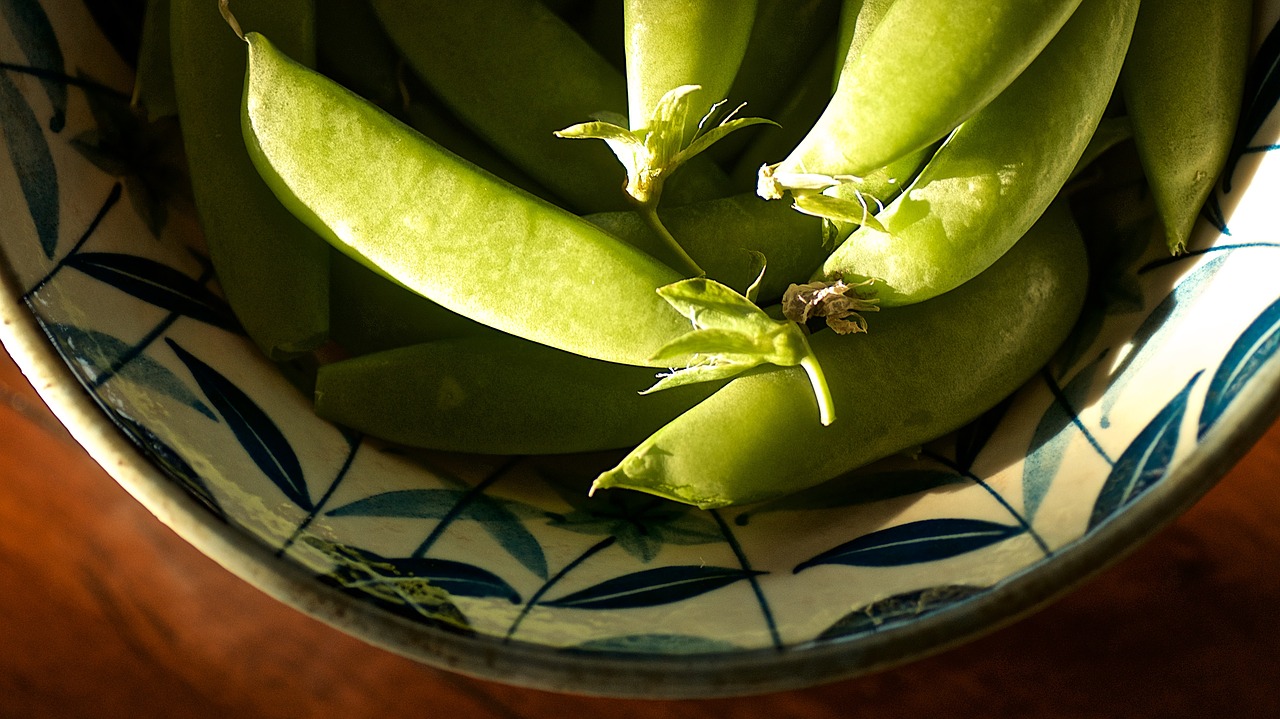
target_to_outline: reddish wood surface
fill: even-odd
[[[364,644],[298,613],[251,588],[190,547],[146,512],[87,457],[58,424],[5,355],[0,360],[0,716],[5,717],[583,717],[913,717],[1164,717],[1280,717],[1280,617],[1280,424],[1197,506],[1136,553],[1044,611],[976,642],[897,669],[818,688],[745,699],[648,702],[569,697],[475,680],[432,670]]]

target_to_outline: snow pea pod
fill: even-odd
[[[757,0],[705,0],[698,2],[683,0],[624,0],[624,45],[626,60],[628,114],[631,130],[645,129],[664,94],[683,85],[700,85],[707,110],[714,103],[726,98],[744,56],[756,14]],[[684,129],[687,136],[693,136],[705,111],[686,116]]]
[[[1228,158],[1241,106],[1251,33],[1252,3],[1247,0],[1162,0],[1143,4],[1121,78],[1121,88],[1132,125],[1139,156],[1148,178],[1171,253],[1184,251],[1193,226]],[[1194,39],[1187,38],[1189,28],[1194,28]]]
[[[132,104],[143,109],[150,121],[177,114],[170,42],[170,0],[148,0],[139,49]]]
[[[759,303],[776,302],[790,283],[805,281],[826,255],[820,220],[793,211],[783,204],[763,201],[751,192],[658,211],[659,216],[666,227],[708,276],[742,292],[756,280],[761,268],[751,252],[763,254],[767,270],[759,287]],[[644,218],[634,211],[587,214],[586,219],[625,241],[667,262],[668,247],[658,238]]]
[[[434,2],[402,0],[371,0],[372,6],[409,66],[444,100],[455,114],[519,167],[568,202],[571,208],[583,212],[625,208],[626,199],[619,189],[625,181],[624,172],[607,152],[558,140],[551,133],[601,111],[624,112],[626,107],[625,82],[619,73],[586,44],[565,22],[534,0],[495,0],[491,2]]]
[[[800,145],[770,173],[785,186],[787,176],[799,174],[860,175],[932,144],[990,101],[1027,67],[1073,12],[1081,0],[964,0],[958,3],[935,0],[897,0],[866,39],[861,53],[849,55],[830,105]]]
[[[370,0],[388,32],[411,68],[438,94],[456,115],[512,162],[567,203],[567,207],[581,213],[625,209],[631,205],[620,188],[625,184],[625,173],[611,153],[585,143],[567,143],[552,133],[603,112],[624,113],[627,106],[626,81],[623,74],[601,57],[561,19],[534,0],[493,0],[484,3]],[[728,178],[711,162],[692,162],[672,176],[663,198],[668,203],[681,203],[730,194]],[[505,78],[504,82],[483,82],[476,78]]]
[[[328,297],[329,247],[282,207],[256,172],[240,137],[238,108],[245,63],[243,44],[229,31],[215,3],[198,0],[173,0],[171,10],[171,44],[177,99],[197,211],[222,288],[247,333],[270,358],[281,359],[309,351],[324,342],[328,325]],[[287,48],[306,60],[314,57],[313,8],[310,0],[238,0],[237,12],[247,28],[261,28],[279,36]]]
[[[657,293],[657,289],[681,279],[677,273],[584,220],[516,188],[462,160],[335,83],[284,56],[262,35],[247,33],[249,61],[244,88],[242,133],[254,163],[283,204],[335,247],[408,288],[453,311],[490,326],[550,346],[602,360],[647,366],[666,366],[651,359],[665,344],[687,332],[690,324]]]
[[[1053,206],[1016,247],[980,276],[952,292],[925,303],[882,311],[871,334],[853,337],[822,330],[811,337],[811,345],[826,369],[840,420],[828,428],[812,423],[813,400],[806,394],[803,373],[793,369],[772,369],[736,378],[725,387],[645,440],[613,469],[599,476],[593,487],[634,489],[706,508],[761,501],[800,490],[957,429],[1003,399],[1034,374],[1066,336],[1084,300],[1087,266],[1082,241],[1065,205]]]
[[[365,0],[317,0],[317,47],[319,70],[353,92],[381,107],[456,154],[518,186],[553,202],[558,201],[553,194],[515,166],[451,114],[421,81],[405,70],[398,50],[384,31],[378,18]]]
[[[822,49],[838,19],[840,0],[759,0],[755,19],[741,64],[726,97],[732,104],[745,103],[744,114],[769,118],[787,127],[779,109],[791,98],[793,86],[808,82],[807,72],[812,60]],[[719,141],[707,151],[708,156],[727,169],[736,165],[737,159],[755,135],[763,133],[738,132]],[[756,164],[747,182],[735,182],[735,186],[746,188],[754,185]],[[766,159],[771,161],[782,155],[775,154]]]
[[[387,350],[440,339],[496,333],[491,329],[450,311],[427,299],[404,288],[336,250],[331,260],[330,338],[345,354],[354,356]]]
[[[822,276],[855,281],[875,278],[876,295],[884,307],[914,303],[948,292],[983,271],[1012,246],[1048,206],[1069,177],[1091,139],[1112,94],[1137,13],[1138,0],[1086,0],[1040,56],[1005,92],[954,132],[908,189],[876,217],[885,231],[868,226],[859,228],[823,263]]]
[[[712,393],[724,382],[690,385],[643,396],[638,393],[654,382],[653,370],[588,359],[498,333],[483,336],[430,342],[324,365],[318,371],[314,404],[318,416],[384,439],[422,448],[491,454],[540,454],[591,451],[632,446]]]

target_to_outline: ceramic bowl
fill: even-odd
[[[215,560],[271,595],[362,639],[434,666],[513,683],[562,691],[651,697],[728,695],[794,688],[863,673],[921,656],[1004,624],[1070,588],[1170,521],[1209,488],[1280,413],[1280,241],[1280,158],[1270,155],[1280,134],[1275,83],[1253,85],[1242,116],[1241,143],[1186,255],[1171,260],[1142,221],[1096,245],[1094,289],[1078,328],[1056,360],[999,409],[913,458],[895,459],[783,501],[731,510],[700,511],[618,491],[588,499],[581,489],[611,456],[493,458],[406,451],[346,431],[315,418],[305,397],[241,335],[220,295],[193,215],[176,202],[155,161],[165,130],[126,111],[133,76],[127,53],[138,27],[97,2],[0,3],[0,245],[4,344],[64,424],[107,471],[162,521]],[[1280,58],[1279,2],[1259,3],[1252,76],[1269,78]]]

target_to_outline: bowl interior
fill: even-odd
[[[1112,188],[1092,248],[1096,262],[1090,305],[1057,359],[1006,403],[953,436],[788,499],[746,508],[705,512],[622,491],[587,499],[584,487],[619,455],[496,458],[407,451],[317,420],[304,396],[243,337],[220,294],[193,215],[156,168],[176,137],[169,121],[146,122],[127,110],[133,72],[120,54],[127,32],[69,0],[0,15],[0,127],[7,152],[0,160],[0,247],[10,307],[5,310],[4,341],[28,374],[61,379],[45,396],[76,435],[110,434],[89,444],[96,457],[164,520],[232,570],[347,631],[438,666],[549,689],[652,696],[741,693],[802,686],[905,660],[996,625],[1073,584],[1148,534],[1205,491],[1278,413],[1280,325],[1280,243],[1273,237],[1280,166],[1270,155],[1280,131],[1266,87],[1249,99],[1242,120],[1243,145],[1203,217],[1188,254],[1170,259],[1160,246],[1140,191]],[[1255,71],[1276,65],[1278,2],[1259,2]]]

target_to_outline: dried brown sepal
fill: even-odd
[[[782,299],[783,312],[787,318],[802,325],[812,318],[823,317],[830,328],[838,334],[852,334],[867,331],[866,319],[859,313],[879,311],[878,299],[864,296],[857,290],[873,283],[872,279],[850,285],[841,280],[829,281],[820,281],[803,284],[792,284],[785,292]]]

